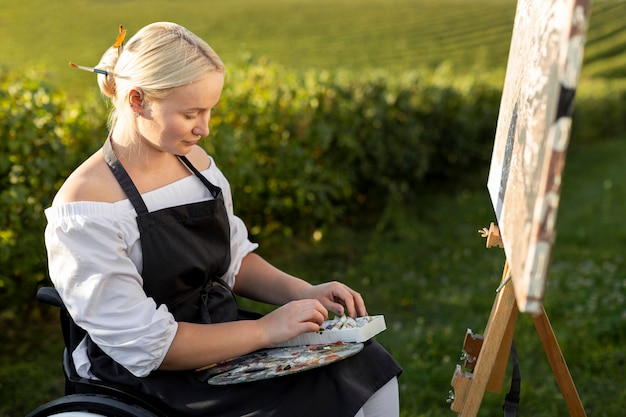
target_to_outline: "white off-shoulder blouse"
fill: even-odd
[[[45,232],[50,277],[76,324],[85,330],[102,350],[136,376],[145,376],[160,366],[177,331],[177,324],[165,305],[157,306],[152,298],[147,297],[142,287],[143,282],[141,277],[142,255],[135,211],[129,199],[113,203],[93,202],[74,202],[46,208],[45,213],[48,222]],[[211,158],[211,167],[201,172],[209,181],[222,189],[231,229],[231,264],[223,279],[232,287],[243,258],[259,246],[248,239],[248,233],[243,221],[234,215],[230,184]],[[194,174],[185,178],[141,195],[150,211],[212,199],[210,192]],[[86,344],[84,340],[72,354],[78,374],[83,377],[94,378],[86,352]]]

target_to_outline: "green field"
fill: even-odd
[[[0,0],[0,64],[12,69],[44,67],[51,83],[76,98],[97,91],[94,77],[67,67],[68,60],[94,66],[102,53],[113,41],[120,22],[132,33],[153,20],[171,20],[183,24],[209,41],[229,66],[247,59],[266,59],[290,68],[349,69],[391,68],[403,71],[449,63],[457,73],[479,70],[504,75],[515,10],[515,0],[262,0],[214,1],[64,0],[60,1],[24,0],[20,2]],[[363,293],[372,314],[384,314],[389,329],[376,338],[394,354],[405,370],[400,380],[402,417],[453,416],[446,401],[454,368],[459,361],[465,329],[483,332],[504,264],[502,250],[487,249],[476,231],[495,220],[484,182],[441,194],[425,194],[415,205],[391,206],[374,230],[349,230],[334,226],[319,244],[295,241],[261,246],[261,252],[278,265],[313,282],[339,279],[356,287]],[[625,137],[572,144],[567,161],[557,227],[558,232],[551,265],[545,305],[589,417],[618,417],[625,414],[626,400],[622,377],[626,371],[626,267],[623,249],[626,242],[626,227],[622,226],[626,188],[623,163],[626,152]],[[0,340],[0,416],[18,417],[64,392],[60,358],[62,340],[54,318],[1,329]],[[588,78],[626,78],[626,1],[596,0],[593,4],[581,84]],[[521,315],[515,337],[522,368],[522,399],[519,416],[558,417],[568,414],[530,317]],[[479,417],[500,417],[503,394],[486,394]]]
[[[510,0],[271,0],[240,0],[232,2],[213,2],[154,0],[101,1],[65,0],[61,3],[41,0],[27,0],[20,2],[0,0],[0,54],[2,64],[12,68],[36,65],[46,69],[50,81],[61,88],[74,92],[81,88],[96,89],[94,79],[72,71],[66,66],[69,61],[91,66],[96,65],[103,52],[114,41],[118,25],[123,23],[131,35],[147,23],[162,20],[175,21],[191,29],[209,42],[229,65],[236,65],[244,59],[266,59],[278,64],[298,69],[334,69],[342,67],[357,71],[369,68],[397,68],[403,70],[437,66],[447,61],[458,72],[477,70],[502,73],[507,61],[516,3]],[[597,0],[593,2],[583,75],[598,77],[626,77],[626,31],[623,23],[626,19],[626,1]]]

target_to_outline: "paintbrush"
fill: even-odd
[[[76,69],[80,69],[88,72],[92,72],[105,75],[109,75],[110,74],[108,71],[96,68],[79,65],[72,62],[69,62],[69,66]]]
[[[69,66],[73,68],[95,73],[105,75],[110,75],[119,78],[123,78],[127,79],[129,77],[125,77],[112,72],[97,68],[79,65],[75,63],[71,62],[69,62]]]

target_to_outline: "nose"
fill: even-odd
[[[198,135],[202,137],[205,137],[209,135],[209,130],[210,114],[205,117],[198,118],[198,124],[193,128],[192,132],[194,135]]]
[[[201,126],[195,127],[192,131],[193,134],[202,137],[207,137],[209,134],[210,129],[209,129],[208,125],[204,125],[206,126]]]

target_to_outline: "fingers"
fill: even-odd
[[[282,306],[258,320],[263,323],[264,330],[268,340],[268,345],[274,345],[297,336],[303,333],[319,331],[321,324],[328,319],[328,313],[326,309],[318,300],[312,299],[293,301]]]
[[[302,312],[303,316],[303,321],[310,322],[316,324],[318,328],[313,330],[319,330],[319,326],[326,320],[328,319],[328,312],[321,303],[317,300],[311,300],[309,301],[314,304],[310,306]]]
[[[367,312],[364,301],[360,293],[351,289],[350,290],[353,297],[354,313],[349,315],[353,318],[367,316]]]
[[[367,313],[364,301],[360,294],[346,285],[338,282],[329,283],[332,296],[330,300],[331,304],[327,307],[332,311],[339,315],[346,314],[353,318],[360,316],[366,316]]]
[[[347,315],[353,318],[361,316],[366,316],[367,314],[363,298],[358,292],[353,290],[346,287],[350,295],[343,300],[345,306],[347,310]]]
[[[318,326],[313,330],[315,331],[319,330],[319,326],[326,320],[328,319],[328,312],[318,300],[312,299],[305,300],[301,300],[292,302],[286,305],[289,310],[289,314],[295,322],[302,323],[310,323],[314,326]]]

